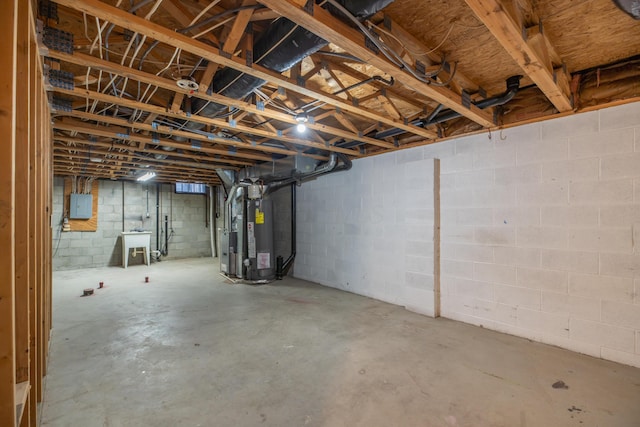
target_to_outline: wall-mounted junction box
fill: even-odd
[[[93,198],[92,194],[84,194],[70,193],[70,206],[69,219],[90,219],[92,216],[92,206]]]

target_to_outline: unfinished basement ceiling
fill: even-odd
[[[216,168],[235,169],[297,155],[325,162],[333,152],[348,155],[351,159],[438,141],[449,137],[523,123],[640,99],[640,23],[609,0],[452,0],[334,0],[318,2],[299,0],[109,0],[60,0],[56,3],[40,0],[39,16],[44,28],[40,50],[48,69],[54,132],[55,174],[133,180],[146,170],[155,170],[159,182],[192,181],[217,184]],[[303,133],[295,128],[301,121],[307,127]],[[60,31],[73,34],[73,44]]]

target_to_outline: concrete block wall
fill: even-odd
[[[467,137],[443,143],[451,147],[448,155],[441,160],[442,281],[442,316],[640,367],[639,337],[640,327],[640,132],[640,104],[636,103],[515,128],[498,132]],[[426,146],[425,154],[436,148]]]
[[[416,166],[431,158],[440,158],[441,230],[441,304],[442,316],[615,361],[640,367],[640,102],[495,132],[481,134],[355,161],[353,171],[324,178],[301,188],[300,214],[304,217],[304,231],[298,230],[299,249],[295,275],[403,305],[403,286],[389,286],[384,293],[371,283],[384,277],[400,279],[399,265],[408,265],[414,256],[409,249],[427,250],[411,242],[415,233],[399,232],[398,216],[408,219],[416,209],[432,210],[430,203],[416,204],[416,197],[396,197],[403,185],[411,186],[420,179]],[[324,207],[341,195],[337,218]],[[374,228],[359,223],[367,214],[381,220]],[[370,194],[376,209],[365,211],[363,194]],[[366,285],[346,286],[344,282],[356,279],[377,290],[372,293]],[[373,163],[384,166],[374,174],[367,173]],[[385,247],[387,256],[375,256],[376,248]],[[390,229],[397,231],[391,237],[378,231]],[[339,263],[333,253],[342,250]],[[422,223],[423,230],[432,229],[430,224]],[[341,237],[350,230],[353,239]],[[416,256],[428,257],[423,251]],[[395,182],[393,176],[403,176]]]
[[[139,228],[152,232],[151,241],[151,248],[156,250],[156,185],[104,180],[99,181],[98,209],[98,226],[96,232],[62,232],[64,182],[63,178],[56,177],[54,181],[53,206],[53,221],[54,225],[53,240],[53,266],[55,270],[64,270],[94,267],[122,265],[122,258],[120,234],[124,230],[128,231]],[[164,215],[168,215],[174,232],[169,243],[169,257],[177,258],[211,256],[210,234],[205,222],[205,197],[201,195],[183,195],[173,194],[173,186],[163,184],[160,188],[161,202],[161,226],[164,227]],[[130,252],[129,265],[143,264],[142,255],[134,257]],[[162,235],[161,246],[165,243]],[[124,212],[123,209],[123,190],[124,192]]]
[[[355,162],[351,171],[332,174],[304,184],[298,190],[297,256],[294,276],[337,288],[404,306],[410,310],[434,316],[434,229],[434,163],[432,159],[415,160],[412,156],[416,152],[402,151],[359,160]]]
[[[211,256],[211,226],[208,222],[207,196],[203,195],[185,194],[174,194],[174,185],[161,185],[161,207],[160,211],[161,221],[161,228],[164,227],[164,217],[169,216],[169,252],[165,259],[189,258]],[[161,236],[160,247],[165,246]],[[215,230],[215,223],[212,228]]]

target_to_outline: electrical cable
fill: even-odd
[[[444,82],[432,81],[430,84],[434,86],[443,87],[445,87],[449,85],[453,80],[457,71],[458,64],[457,60],[455,63],[454,61],[454,67],[450,74],[449,78]],[[444,63],[445,62],[441,63],[444,64]]]
[[[394,34],[379,26],[375,26],[371,21],[366,21],[370,28],[375,27],[376,30],[381,32],[392,38],[401,45],[404,50],[405,50],[413,56],[418,56],[427,55],[434,52],[440,48],[446,41],[450,35],[455,25],[459,25],[456,22],[452,23],[449,29],[446,34],[443,38],[441,42],[434,48],[424,52],[418,51],[411,49],[407,46],[397,37]]]
[[[327,0],[327,2],[336,8],[354,23],[363,33],[379,50],[387,59],[400,68],[407,71],[415,78],[427,84],[431,84],[434,81],[429,79],[434,77],[438,74],[428,74],[422,75],[413,69],[412,66],[405,61],[395,52],[391,49],[378,37],[368,29],[354,16],[343,6],[335,0]]]
[[[56,248],[52,256],[52,258],[55,258],[58,252],[58,251],[60,244],[63,229],[63,225],[61,223],[58,233],[58,241],[56,245]],[[63,220],[64,222],[64,217]]]

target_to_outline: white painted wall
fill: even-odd
[[[640,102],[492,133],[468,137],[356,161],[353,171],[326,177],[300,188],[297,276],[413,308],[410,301],[419,301],[405,289],[430,291],[432,268],[424,267],[432,255],[431,236],[432,191],[423,179],[431,158],[441,158],[441,260],[442,316],[559,346],[579,352],[640,367]],[[407,187],[424,182],[416,197]],[[415,276],[410,268],[420,267],[422,276]],[[412,232],[412,220],[420,230]],[[333,199],[337,210],[331,211]]]
[[[407,163],[410,158],[401,152],[358,160],[350,171],[332,174],[302,185],[298,194],[297,256],[294,276],[407,307],[411,310],[432,316],[434,308],[433,287],[433,176],[433,159]]]

